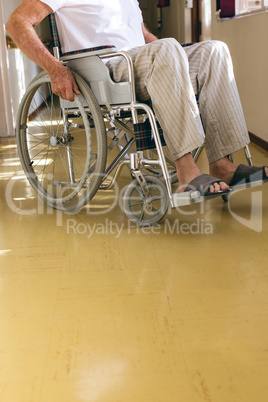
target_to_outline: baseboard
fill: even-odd
[[[268,151],[268,141],[266,141],[263,139],[250,132],[249,133],[249,134],[251,142],[255,144]]]

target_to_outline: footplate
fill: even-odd
[[[203,202],[208,200],[214,198],[221,196],[229,195],[232,191],[228,190],[229,191],[224,191],[213,193],[209,193],[205,195],[203,195],[198,191],[191,191],[179,193],[173,193],[172,196],[172,206],[173,208],[190,205]]]

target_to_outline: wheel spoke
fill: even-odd
[[[31,184],[43,200],[53,207],[58,205],[67,210],[73,210],[81,207],[90,200],[97,190],[101,181],[101,176],[104,172],[106,161],[106,135],[104,122],[100,108],[87,84],[75,72],[74,74],[80,88],[81,96],[75,98],[74,102],[70,103],[71,107],[62,108],[62,104],[57,96],[53,94],[47,73],[40,73],[27,89],[19,109],[17,131],[18,146],[22,165]],[[94,157],[94,171],[98,174],[89,176],[88,169]],[[87,109],[84,108],[83,104],[87,104]],[[87,186],[82,185],[87,180]],[[58,191],[60,186],[62,190]]]
[[[140,201],[138,202],[137,202],[129,204],[130,208],[131,207],[144,204],[144,201]]]
[[[124,209],[126,214],[130,220],[139,225],[145,226],[148,225],[152,225],[160,221],[164,216],[167,210],[169,201],[165,185],[160,179],[154,176],[145,176],[146,183],[149,189],[149,194],[152,194],[148,198],[144,196],[143,192],[137,180],[133,181],[126,190],[124,197]],[[135,193],[138,194],[141,199],[139,200],[133,196]],[[147,198],[150,203],[150,209],[147,208],[148,203]]]

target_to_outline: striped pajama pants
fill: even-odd
[[[176,160],[205,143],[209,164],[242,148],[249,143],[249,137],[235,81],[231,57],[228,48],[224,43],[217,41],[209,41],[197,43],[191,46],[183,48],[175,39],[169,38],[158,40],[141,47],[134,48],[128,51],[132,58],[134,66],[137,98],[142,101],[151,99],[156,116],[163,130],[165,139],[173,159]],[[113,78],[116,82],[128,81],[128,74],[125,58],[111,59],[107,64]],[[195,93],[199,99],[199,109],[196,102]]]

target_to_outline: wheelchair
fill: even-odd
[[[16,130],[19,157],[28,180],[41,199],[51,207],[68,212],[77,212],[91,200],[99,189],[107,189],[111,187],[123,166],[127,165],[133,178],[123,197],[123,208],[128,218],[139,226],[155,225],[164,217],[170,205],[174,208],[204,201],[204,197],[198,192],[172,193],[172,184],[176,179],[176,171],[174,163],[163,146],[165,144],[161,128],[156,120],[152,107],[146,103],[137,102],[135,91],[135,81],[132,61],[127,52],[119,51],[112,45],[61,54],[54,13],[50,17],[54,56],[71,69],[82,95],[75,95],[73,103],[62,99],[52,93],[49,75],[44,71],[37,75],[28,86],[19,107]],[[128,67],[128,82],[115,83],[111,78],[109,71],[103,60],[114,57],[125,57]],[[116,155],[107,167],[107,155],[115,149]],[[245,151],[248,163],[252,164],[249,150],[246,146]],[[193,156],[196,161],[203,147],[194,151]]]

